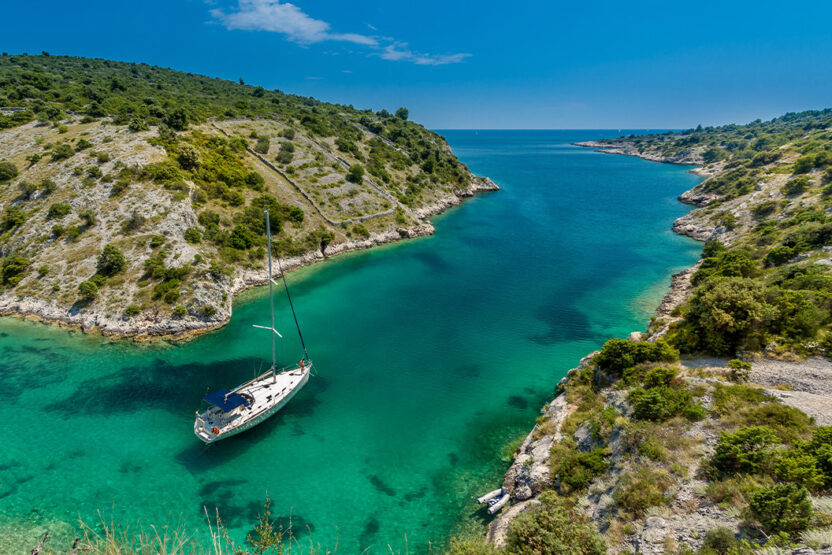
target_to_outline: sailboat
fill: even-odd
[[[243,432],[264,421],[285,406],[308,382],[312,365],[308,357],[306,348],[283,271],[278,258],[278,265],[303,350],[303,357],[296,367],[278,370],[276,360],[276,337],[283,337],[275,328],[273,287],[277,285],[272,276],[271,232],[268,210],[264,210],[268,245],[268,268],[271,326],[253,326],[270,331],[271,336],[272,356],[272,364],[269,370],[232,390],[224,389],[207,394],[203,399],[210,406],[202,412],[197,411],[194,426],[194,434],[207,445]]]

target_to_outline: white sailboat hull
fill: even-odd
[[[243,432],[261,423],[282,409],[308,382],[311,364],[310,365],[273,375],[271,371],[265,373],[233,390],[234,393],[246,394],[253,398],[252,405],[239,407],[228,413],[224,413],[215,406],[197,414],[194,426],[194,434],[207,445]]]

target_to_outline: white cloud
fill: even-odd
[[[415,52],[409,49],[407,43],[401,42],[396,42],[386,46],[379,55],[382,59],[394,61],[404,60],[412,62],[418,65],[444,65],[462,62],[472,54],[462,53],[447,55],[434,55],[423,53]]]
[[[218,9],[211,10],[211,15],[224,24],[226,28],[234,30],[260,30],[284,34],[291,41],[301,44],[311,44],[329,40],[342,41],[371,46],[377,45],[377,41],[371,37],[354,33],[339,34],[330,32],[330,23],[310,17],[294,4],[277,0],[239,0],[237,11],[228,12]]]
[[[239,0],[236,11],[225,11],[217,8],[210,11],[212,16],[230,30],[257,30],[280,33],[286,36],[288,40],[303,45],[307,45],[327,41],[341,41],[366,46],[378,52],[372,54],[391,61],[406,61],[419,65],[429,65],[433,66],[460,63],[472,55],[465,53],[434,55],[411,51],[405,42],[396,41],[392,38],[371,36],[355,33],[332,33],[330,23],[310,17],[294,4],[277,0]],[[375,27],[368,24],[368,27],[375,31]]]

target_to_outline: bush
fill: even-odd
[[[2,226],[5,230],[9,230],[21,225],[25,222],[28,216],[22,209],[16,206],[7,206],[4,213],[3,222]]]
[[[790,451],[782,455],[777,461],[774,471],[774,475],[781,481],[795,484],[806,488],[811,491],[819,492],[823,489],[827,479],[823,472],[818,466],[818,461],[815,456],[809,453],[803,453],[799,449]]]
[[[639,342],[614,338],[607,341],[602,348],[601,352],[595,357],[595,361],[599,368],[620,377],[624,369],[646,362],[674,362],[678,360],[679,353],[664,341],[660,340],[654,343],[646,342]]]
[[[40,181],[39,186],[41,188],[44,195],[49,195],[53,193],[57,189],[57,185],[52,179],[45,178]]]
[[[559,479],[562,493],[569,493],[582,490],[590,485],[592,480],[604,473],[609,467],[608,451],[601,447],[585,453],[578,451],[574,444],[568,445],[562,443],[553,445],[550,472],[552,477]]]
[[[732,549],[736,546],[737,542],[734,531],[725,527],[718,527],[707,532],[703,545],[703,551],[706,553],[714,553],[718,555],[727,555],[732,552]]]
[[[145,131],[149,129],[149,127],[145,119],[140,116],[134,116],[130,121],[128,125],[129,130],[136,132]]]
[[[257,141],[254,148],[255,152],[262,154],[267,154],[269,150],[270,146],[270,139],[267,137],[260,137]]]
[[[71,206],[67,204],[59,203],[55,203],[50,206],[47,212],[47,219],[58,219],[62,218],[68,214],[71,210]]]
[[[202,239],[202,235],[198,229],[193,227],[188,227],[185,231],[183,235],[184,239],[189,243],[196,244],[200,243]]]
[[[291,128],[284,128],[286,129],[282,130],[281,135],[282,136],[290,140],[292,140],[295,136],[295,130]]]
[[[764,262],[767,267],[775,267],[786,263],[794,257],[796,253],[793,248],[785,245],[780,245],[771,249],[766,256]]]
[[[803,174],[808,172],[812,170],[814,166],[815,162],[815,157],[810,155],[806,155],[797,159],[793,165],[793,173],[798,174]]]
[[[90,280],[86,280],[81,282],[78,287],[79,294],[82,300],[86,301],[90,301],[94,299],[98,292],[99,287],[94,281]]]
[[[807,528],[812,518],[812,506],[807,489],[793,484],[776,484],[772,486],[762,488],[753,494],[749,504],[749,514],[759,522],[768,534],[783,532],[793,534]]]
[[[747,382],[750,377],[752,367],[751,363],[737,359],[733,359],[728,362],[728,367],[730,370],[730,379],[734,382]]]
[[[349,170],[346,176],[347,180],[354,183],[360,183],[363,181],[364,169],[360,164],[355,164],[350,166]]]
[[[794,196],[802,194],[808,187],[809,183],[808,178],[804,176],[800,176],[792,179],[784,185],[782,191],[785,196]]]
[[[141,306],[134,304],[130,304],[125,308],[124,312],[125,316],[130,317],[138,315],[141,311]]]
[[[709,463],[718,476],[723,477],[738,473],[747,473],[756,474],[766,470],[774,445],[778,438],[774,431],[766,426],[750,426],[739,430],[734,433],[723,432],[720,436],[713,457]]]
[[[215,315],[217,311],[216,308],[211,305],[204,305],[201,310],[201,312],[205,317],[209,318]]]
[[[30,266],[31,262],[27,259],[19,255],[11,255],[4,258],[0,267],[2,270],[2,284],[14,287],[22,280],[28,267]]]
[[[182,305],[176,305],[172,311],[173,316],[179,318],[183,317],[188,314],[186,313],[188,312],[186,308]]]
[[[545,492],[539,498],[542,504],[522,513],[510,524],[506,539],[506,548],[509,553],[520,555],[560,554],[606,555],[607,545],[593,524],[570,505],[568,500],[563,499],[551,492]]]
[[[690,420],[701,420],[706,414],[705,409],[693,401],[692,395],[689,391],[666,386],[658,386],[647,389],[635,388],[628,396],[628,401],[633,407],[633,418],[637,420],[647,420],[657,422],[662,422],[677,416],[682,416]]]
[[[13,163],[6,161],[0,161],[0,184],[11,180],[18,176],[18,171],[17,167]]]
[[[283,164],[288,164],[292,161],[293,157],[293,153],[288,151],[281,150],[278,154],[275,159],[278,163]]]
[[[697,347],[708,352],[720,355],[733,354],[739,346],[744,346],[753,350],[760,347],[762,342],[761,331],[765,324],[775,319],[778,315],[777,308],[768,303],[764,285],[757,281],[745,278],[718,278],[707,287],[700,288],[694,293],[686,319],[686,323],[690,324],[698,344],[686,346],[688,349]]]
[[[67,143],[61,143],[52,148],[51,161],[55,162],[63,160],[69,158],[75,154],[75,150]]]
[[[614,495],[618,507],[636,517],[642,517],[648,508],[662,505],[666,502],[665,491],[673,483],[670,476],[665,470],[656,470],[643,467],[632,473],[627,474],[621,479]]]
[[[122,271],[126,266],[126,260],[124,254],[114,245],[108,243],[104,248],[97,261],[97,269],[98,273],[104,276],[112,276]]]

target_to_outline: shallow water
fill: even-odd
[[[144,525],[170,523],[204,534],[205,510],[218,510],[235,538],[245,537],[267,494],[274,500],[273,513],[291,521],[302,546],[311,540],[344,553],[405,551],[418,554],[445,543],[448,535],[485,519],[470,498],[498,486],[507,463],[500,460],[500,447],[528,430],[559,379],[583,356],[610,338],[644,328],[669,283],[671,273],[695,262],[700,245],[670,232],[671,222],[688,210],[674,198],[700,181],[685,168],[596,153],[567,144],[611,135],[602,131],[497,132],[444,131],[455,152],[475,173],[491,176],[503,190],[479,197],[435,219],[436,235],[342,257],[290,274],[290,284],[317,374],[285,410],[259,427],[206,449],[192,434],[193,415],[205,390],[235,385],[264,367],[271,351],[267,333],[250,326],[266,323],[268,301],[263,290],[247,292],[236,301],[233,321],[225,328],[182,346],[135,346],[11,319],[0,321],[0,552],[24,552],[48,528],[52,550],[67,545],[79,516],[95,526],[100,510],[107,520]],[[301,357],[283,295],[279,297],[280,360],[287,365]]]

